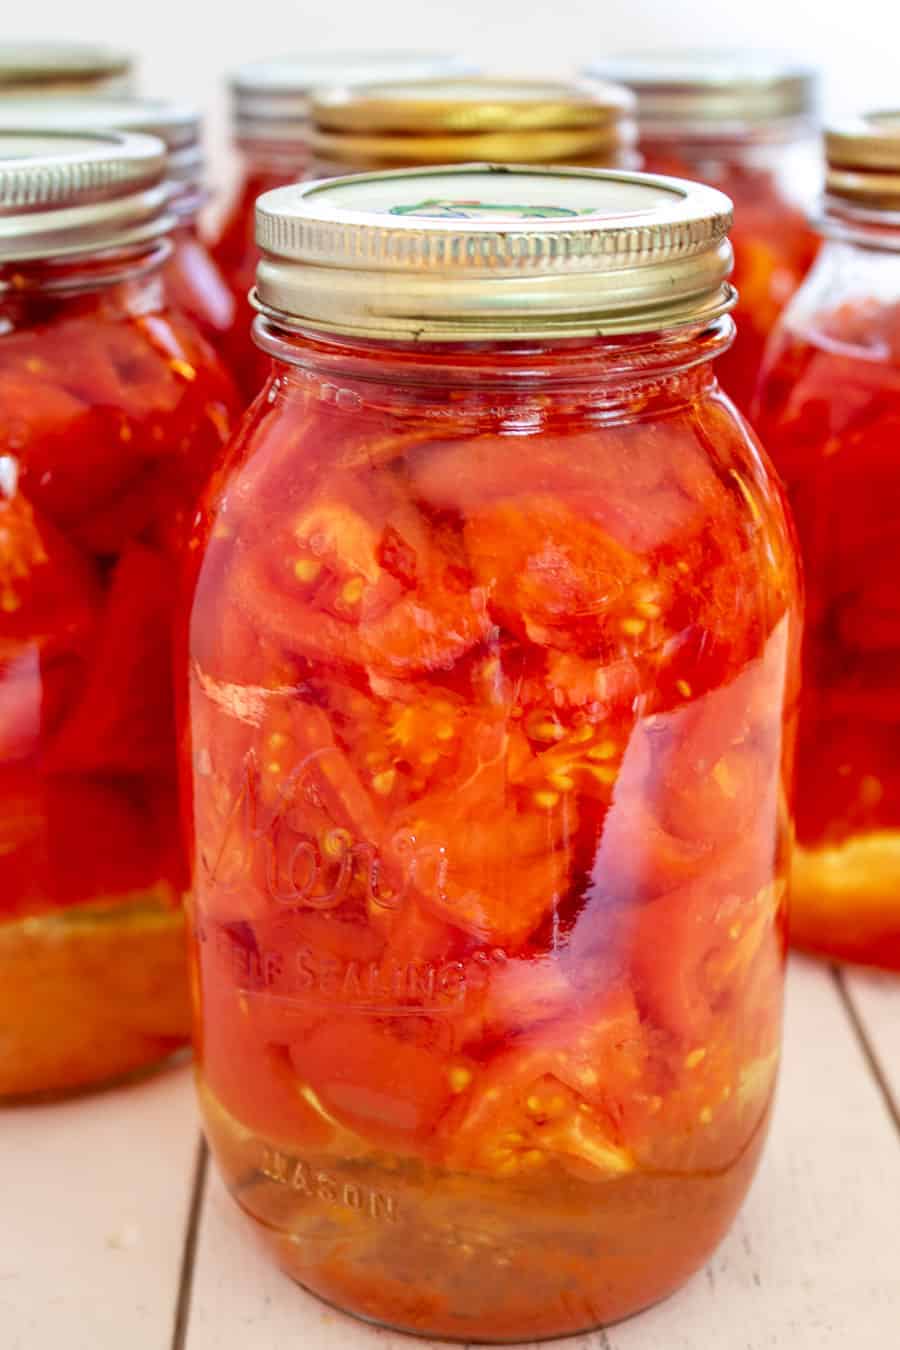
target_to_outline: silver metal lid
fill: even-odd
[[[361,175],[293,185],[264,194],[256,204],[256,239],[261,252],[255,296],[256,307],[282,325],[377,338],[438,341],[580,336],[649,331],[712,321],[732,308],[729,198],[715,190],[683,180],[627,172],[490,165],[470,165]]]
[[[699,50],[685,51],[640,52],[601,59],[587,68],[586,74],[623,83],[637,95],[639,125],[649,134],[669,137],[722,135],[748,128],[815,118],[819,103],[819,77],[816,69],[772,52]]]
[[[167,208],[171,192],[165,180],[166,158],[164,146],[154,137],[108,132],[81,132],[77,134],[0,130],[0,262],[48,259],[135,245],[156,238],[172,228],[174,221]]]
[[[131,83],[132,61],[131,55],[100,45],[75,42],[53,42],[36,41],[0,43],[0,92],[24,92],[29,89],[41,92],[86,92],[103,89],[126,92]]]
[[[188,105],[170,101],[106,96],[86,96],[66,95],[49,98],[42,95],[0,97],[0,130],[17,130],[74,133],[111,130],[152,135],[161,140],[167,151],[166,177],[172,182],[180,184],[197,184],[202,179],[204,162],[201,140],[202,126],[199,112]]]
[[[398,80],[467,73],[470,67],[458,58],[444,53],[405,51],[331,52],[293,56],[249,63],[233,73],[229,81],[235,137],[241,143],[282,143],[286,146],[304,143],[308,120],[310,95],[314,89],[336,85],[347,86],[379,80]]]

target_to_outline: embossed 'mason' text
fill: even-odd
[[[393,1223],[399,1220],[399,1210],[396,1197],[376,1188],[339,1177],[330,1172],[266,1146],[260,1171],[270,1180],[308,1198],[353,1211],[376,1221]]]

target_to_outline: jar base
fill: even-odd
[[[282,1265],[283,1273],[304,1293],[314,1298],[326,1308],[372,1327],[421,1340],[425,1335],[430,1341],[450,1345],[471,1344],[469,1338],[461,1332],[457,1335],[432,1332],[402,1324],[388,1322],[344,1306],[322,1294],[295,1276]],[[524,1340],[529,1345],[551,1343],[562,1338],[601,1332],[618,1326],[667,1301],[680,1285],[675,1288],[617,1318],[581,1325],[568,1330],[543,1333],[524,1332],[511,1336],[496,1337],[479,1335],[479,1343],[490,1345],[522,1345]]]
[[[684,1173],[640,1171],[613,1179],[549,1167],[544,1175],[510,1180],[443,1170],[416,1158],[369,1150],[354,1135],[341,1139],[334,1154],[322,1143],[274,1144],[239,1125],[201,1083],[201,1095],[210,1145],[231,1192],[282,1270],[298,1285],[340,1311],[391,1330],[445,1341],[508,1344],[579,1334],[627,1319],[676,1291],[700,1268],[728,1229],[750,1183],[766,1131],[767,1111],[739,1157],[721,1170]]]
[[[796,845],[792,874],[791,937],[794,945],[822,957],[900,971],[900,830],[881,830],[852,836],[843,843],[812,849]]]
[[[162,883],[148,891],[0,923],[0,1099],[6,1104],[58,1097],[106,1087],[153,1070],[184,1050],[191,1028],[184,945],[184,914],[171,887]]]

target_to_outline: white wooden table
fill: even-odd
[[[416,1345],[407,1337],[369,1329],[322,1306],[266,1263],[208,1163],[198,1130],[189,1071],[183,1067],[138,1085],[61,1105],[17,1108],[0,1113],[0,1350],[394,1350]],[[626,1324],[557,1344],[576,1350],[900,1350],[900,980],[859,973],[838,975],[825,967],[795,959],[790,978],[784,1067],[772,1135],[760,1175],[732,1232],[705,1270],[673,1299]]]

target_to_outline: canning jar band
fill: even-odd
[[[478,163],[379,172],[301,183],[262,194],[256,207],[256,238],[260,253],[253,299],[259,310],[324,331],[410,341],[583,336],[656,331],[693,322],[708,322],[732,308],[735,294],[727,282],[734,257],[727,234],[732,222],[731,201],[720,192],[686,180],[612,170]]]
[[[31,218],[32,232],[25,234],[8,230],[9,221],[0,215],[0,263],[70,257],[129,247],[154,240],[171,232],[177,224],[176,216],[171,209],[171,189],[166,182],[137,194],[105,202],[35,213]]]
[[[401,289],[409,297],[406,307],[386,283],[397,280],[380,272],[363,273],[332,269],[326,278],[320,268],[314,284],[306,287],[289,265],[283,269],[265,260],[258,266],[257,279],[283,297],[290,294],[290,311],[266,302],[257,286],[250,291],[250,302],[257,312],[285,329],[299,331],[306,329],[352,336],[399,340],[457,342],[527,338],[546,339],[651,332],[697,324],[705,325],[730,312],[737,302],[737,290],[726,281],[710,292],[706,268],[699,270],[696,287],[667,302],[646,295],[647,267],[642,267],[629,297],[622,272],[614,277],[618,298],[614,306],[600,288],[590,289],[595,276],[534,277],[524,286],[521,278],[511,277],[490,284],[508,288],[510,300],[504,307],[500,291],[495,291],[491,311],[485,315],[483,284],[459,280],[453,287],[453,312],[449,312],[447,285],[417,276],[413,285]],[[319,303],[324,286],[330,291],[326,306]]]
[[[466,135],[478,132],[533,132],[612,127],[633,116],[635,97],[622,86],[583,80],[532,80],[512,77],[454,76],[415,80],[374,81],[363,85],[315,91],[311,100],[311,119],[319,130],[345,134],[406,135]]]
[[[308,143],[312,154],[318,161],[373,167],[437,165],[454,163],[491,162],[550,164],[581,164],[586,159],[596,159],[633,153],[638,142],[634,125],[616,124],[609,126],[540,130],[528,132],[489,131],[466,134],[390,136],[337,133],[313,129],[309,132]]]

